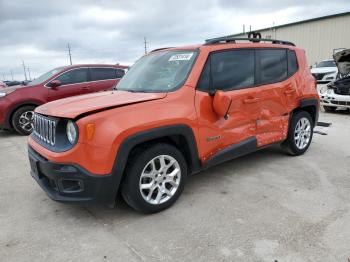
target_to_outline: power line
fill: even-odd
[[[68,45],[68,52],[70,61],[70,65],[72,65],[72,61],[71,52],[71,48],[69,42]]]

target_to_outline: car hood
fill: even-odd
[[[349,74],[350,72],[350,49],[346,49],[346,50],[341,51],[334,54],[333,56],[340,73],[340,74],[345,75]]]
[[[37,107],[35,111],[40,114],[53,116],[74,119],[81,115],[89,114],[114,108],[127,105],[143,102],[160,99],[166,97],[166,93],[134,93],[123,91],[108,91],[106,92],[102,92],[78,96],[71,97],[54,101],[39,107]]]
[[[24,88],[27,86],[21,85],[14,85],[16,86],[12,86],[8,87],[8,86],[1,88],[1,92],[5,92],[6,93],[14,91],[18,89]]]
[[[312,68],[311,71],[312,74],[324,73],[328,73],[335,72],[337,71],[337,67],[321,67],[319,68]]]

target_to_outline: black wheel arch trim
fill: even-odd
[[[129,156],[132,150],[139,145],[144,143],[150,141],[163,138],[167,138],[173,136],[181,136],[185,138],[189,152],[190,158],[186,160],[189,161],[189,173],[195,173],[201,170],[201,163],[199,157],[197,145],[193,130],[187,125],[180,124],[178,125],[173,125],[160,127],[147,130],[136,133],[126,138],[121,144],[118,150],[115,161],[113,166],[112,173],[116,178],[116,186],[118,192],[119,186],[121,182],[128,159]]]
[[[304,98],[306,99],[302,99],[300,102],[300,106],[301,108],[309,106],[315,106],[317,109],[319,106],[319,100],[315,98]]]
[[[318,121],[319,116],[319,112],[320,104],[318,99],[314,98],[305,98],[300,101],[300,109],[312,106],[315,107],[315,115],[313,116],[315,120],[314,126],[316,126]]]

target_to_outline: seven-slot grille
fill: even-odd
[[[34,126],[33,133],[37,138],[53,146],[55,145],[56,127],[56,122],[53,120],[41,115],[35,113],[34,115],[33,126]]]

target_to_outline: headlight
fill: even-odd
[[[323,94],[327,92],[328,87],[326,86],[322,86],[320,89],[320,93]]]
[[[5,90],[1,91],[0,92],[0,98],[3,97],[4,97],[15,91],[17,89],[12,89],[8,90],[4,91]]]
[[[77,142],[78,132],[77,127],[75,123],[73,121],[69,120],[66,127],[66,131],[67,137],[69,141],[72,145]]]

